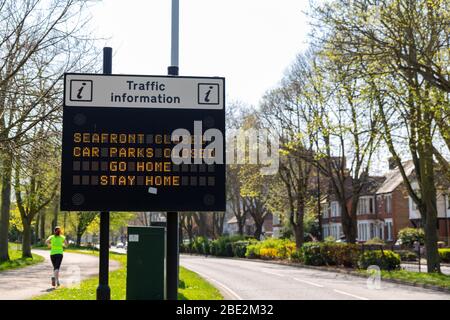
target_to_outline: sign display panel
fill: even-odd
[[[61,209],[73,211],[225,211],[225,105],[224,78],[117,75],[66,74],[64,84],[62,174],[61,185]]]

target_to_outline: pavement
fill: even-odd
[[[266,263],[250,260],[238,260],[221,258],[198,256],[181,255],[180,264],[197,273],[219,289],[226,299],[238,300],[245,299],[261,299],[288,300],[292,299],[305,300],[450,300],[450,294],[423,288],[397,284],[383,281],[375,282],[369,281],[365,278],[339,273]]]
[[[0,272],[0,300],[23,300],[30,299],[35,296],[47,293],[52,291],[51,283],[52,267],[49,254],[51,253],[46,250],[32,250],[33,253],[43,256],[46,261],[32,266]],[[60,277],[62,286],[70,286],[75,285],[84,279],[98,275],[98,268],[99,258],[95,256],[65,252],[60,273]],[[110,271],[120,268],[120,263],[110,259]]]

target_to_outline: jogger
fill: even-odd
[[[67,244],[65,238],[61,233],[61,229],[58,225],[54,230],[54,234],[49,237],[46,241],[47,245],[51,248],[50,256],[54,271],[53,270],[53,275],[51,279],[52,281],[52,286],[60,286],[59,276],[59,272],[60,268],[63,258],[63,252],[64,248]]]

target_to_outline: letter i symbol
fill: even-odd
[[[82,95],[81,94],[86,84],[86,82],[83,82],[82,85],[78,91],[77,97],[78,99],[82,99]]]
[[[213,86],[209,86],[209,90],[206,92],[205,97],[205,102],[210,102],[209,96],[211,92],[211,91],[213,88]]]

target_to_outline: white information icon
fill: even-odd
[[[213,83],[199,83],[198,86],[198,103],[200,104],[211,105],[217,105],[220,103],[219,92],[219,84]]]
[[[71,80],[70,83],[70,100],[73,101],[92,101],[93,84],[92,80],[85,80],[79,79],[81,80]]]

